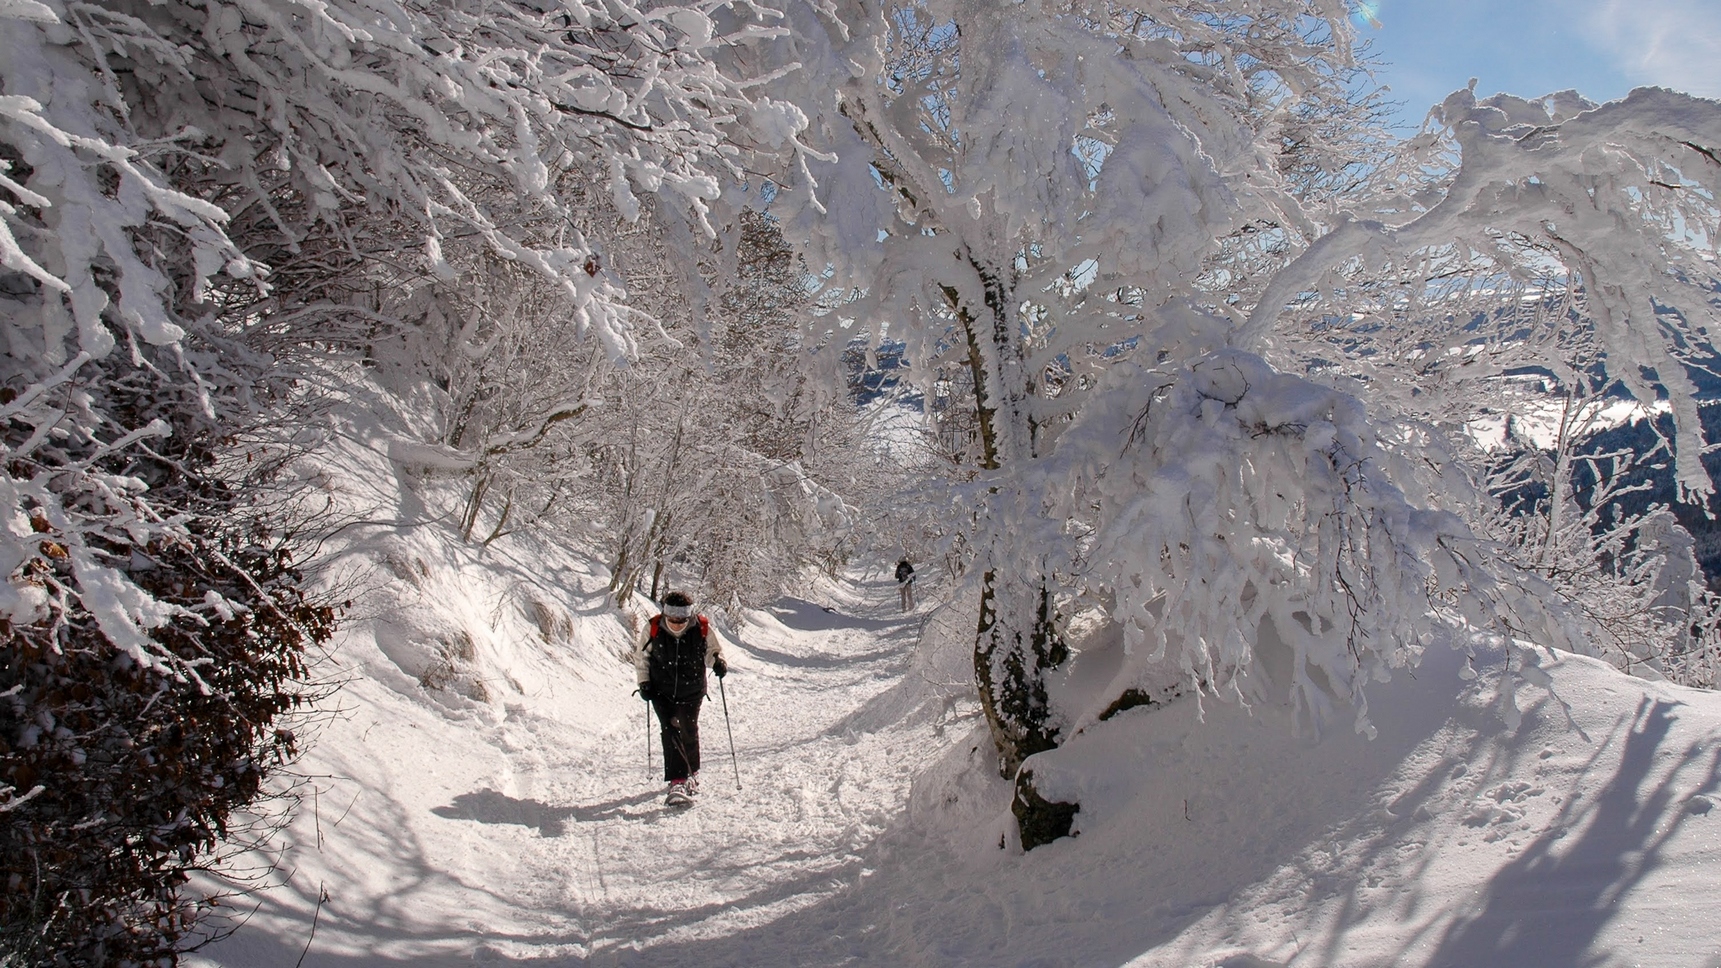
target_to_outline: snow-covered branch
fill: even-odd
[[[1056,509],[1090,533],[1074,572],[1078,592],[1108,601],[1134,659],[1120,676],[1119,693],[1147,669],[1170,660],[1198,688],[1246,699],[1265,694],[1254,672],[1261,661],[1288,661],[1290,694],[1317,729],[1333,714],[1335,698],[1353,703],[1358,729],[1369,729],[1366,684],[1416,660],[1427,643],[1452,634],[1455,622],[1477,629],[1533,629],[1542,641],[1569,647],[1560,617],[1537,601],[1547,590],[1537,576],[1517,572],[1455,514],[1408,499],[1422,488],[1418,463],[1382,443],[1362,400],[1273,368],[1257,357],[1227,350],[1174,370],[1122,364],[1057,446],[1068,470],[1046,483]],[[1285,643],[1291,653],[1283,660],[1256,655],[1264,638]]]

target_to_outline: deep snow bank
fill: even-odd
[[[983,963],[1006,952],[1011,964],[1262,967],[1283,965],[1550,968],[1579,965],[1721,965],[1721,929],[1698,913],[1721,901],[1721,814],[1713,811],[1721,774],[1721,703],[1714,694],[1625,677],[1602,662],[1568,655],[1547,663],[1553,689],[1520,688],[1521,724],[1512,730],[1503,716],[1497,653],[1478,656],[1481,675],[1469,677],[1463,656],[1437,649],[1418,668],[1374,689],[1375,740],[1347,731],[1300,735],[1287,706],[1178,702],[1162,709],[1127,711],[1031,761],[1043,791],[1082,803],[1073,837],[1020,856],[998,847],[1008,831],[997,810],[998,789],[960,749],[916,790],[915,821],[966,867],[962,874],[918,868],[893,880],[914,892],[891,908],[916,913],[891,919],[908,964]],[[951,949],[951,937],[967,933],[963,950]]]

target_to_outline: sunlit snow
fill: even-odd
[[[1626,677],[1596,660],[1515,648],[1510,661],[1544,667],[1551,689],[1528,684],[1503,697],[1500,650],[1480,646],[1473,661],[1444,647],[1370,694],[1379,736],[1329,728],[1317,741],[1284,704],[1181,701],[1092,724],[1034,764],[1044,790],[1080,797],[1075,836],[1023,854],[966,676],[973,615],[935,604],[946,578],[926,566],[921,611],[900,614],[886,561],[865,561],[724,627],[736,643],[732,674],[704,710],[704,794],[689,812],[666,810],[628,664],[629,618],[606,604],[603,571],[575,554],[504,540],[482,554],[432,527],[372,531],[344,548],[345,561],[377,572],[323,673],[348,679],[303,764],[306,797],[266,878],[232,905],[244,922],[233,936],[190,957],[197,968],[502,964],[766,966],[855,965],[1218,966],[1701,966],[1721,955],[1704,912],[1720,902],[1721,697]],[[332,491],[385,494],[396,479],[383,428],[361,426],[325,481]],[[1121,644],[1088,640],[1059,688],[1078,691],[1106,681]],[[471,641],[438,688],[426,688],[426,668],[448,641]],[[1521,727],[1509,729],[1508,701],[1523,711]],[[1264,649],[1263,674],[1284,676]]]

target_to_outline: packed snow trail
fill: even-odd
[[[912,777],[943,747],[941,717],[951,713],[917,677],[914,649],[928,614],[898,612],[895,583],[883,576],[825,584],[831,605],[786,598],[729,636],[734,649],[721,695],[715,676],[701,716],[702,791],[692,809],[665,807],[657,725],[651,722],[648,763],[646,704],[629,693],[632,671],[619,657],[625,638],[610,636],[595,693],[610,700],[607,726],[596,732],[525,707],[508,707],[503,721],[476,731],[360,676],[341,693],[349,713],[318,736],[311,759],[333,779],[295,822],[296,840],[283,861],[287,884],[264,893],[251,925],[200,957],[235,967],[293,966],[310,941],[304,965],[464,964],[548,958],[570,964],[671,964],[653,951],[766,925],[853,885],[868,845],[905,811]],[[600,602],[587,602],[586,620],[605,620]],[[726,697],[734,740],[733,759],[723,710]]]
[[[883,614],[891,589],[877,583],[859,587],[845,614],[804,601],[786,600],[737,636],[730,675],[722,682],[736,741],[732,761],[716,677],[701,717],[702,792],[688,811],[665,806],[655,722],[647,765],[645,703],[589,745],[552,759],[525,788],[543,791],[525,804],[568,803],[564,836],[522,846],[525,881],[547,886],[539,905],[578,913],[582,934],[569,952],[599,963],[650,941],[687,942],[765,924],[834,893],[850,878],[859,853],[903,809],[914,770],[922,765],[914,746],[929,747],[926,724],[903,723],[907,673],[919,619]],[[542,956],[543,941],[490,944],[503,957]],[[472,803],[471,819],[489,823],[505,815]]]

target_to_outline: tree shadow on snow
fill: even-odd
[[[783,667],[803,669],[825,669],[849,667],[892,658],[906,659],[907,655],[903,648],[894,648],[855,655],[796,655],[772,649],[745,640],[739,645],[749,656]]]
[[[1663,849],[1690,815],[1707,810],[1712,802],[1699,796],[1721,786],[1721,753],[1710,736],[1677,751],[1664,748],[1680,704],[1646,698],[1600,744],[1543,831],[1512,858],[1490,872],[1475,894],[1456,898],[1415,889],[1386,898],[1368,889],[1370,871],[1392,870],[1391,880],[1408,885],[1432,884],[1443,851],[1422,849],[1425,812],[1455,809],[1442,801],[1442,787],[1457,775],[1521,777],[1529,772],[1517,759],[1539,755],[1531,745],[1507,741],[1495,749],[1491,765],[1466,746],[1453,747],[1435,762],[1417,767],[1420,778],[1385,804],[1385,816],[1396,818],[1382,831],[1366,816],[1355,817],[1330,838],[1357,851],[1347,871],[1337,872],[1297,862],[1317,895],[1344,899],[1334,917],[1315,909],[1301,926],[1295,965],[1333,963],[1355,955],[1352,932],[1389,917],[1407,932],[1392,963],[1437,968],[1580,968],[1615,962],[1593,948],[1602,931],[1622,910],[1618,903],[1658,867]],[[1492,795],[1503,788],[1484,782],[1476,785],[1473,818],[1464,822],[1482,836],[1493,818]],[[1620,757],[1610,776],[1597,776],[1613,750]],[[1526,719],[1546,711],[1545,703],[1525,710]]]
[[[1428,964],[1429,968],[1477,968],[1481,966],[1573,966],[1599,964],[1610,960],[1591,949],[1602,930],[1620,911],[1617,901],[1659,866],[1661,851],[1689,815],[1706,809],[1709,801],[1692,799],[1721,787],[1721,751],[1693,745],[1682,751],[1679,764],[1645,792],[1658,759],[1666,762],[1662,746],[1674,722],[1676,703],[1644,699],[1628,728],[1617,772],[1593,798],[1570,797],[1548,830],[1489,880],[1476,910],[1450,924]],[[1694,767],[1703,771],[1693,788],[1686,776]]]
[[[346,844],[347,858],[393,874],[385,891],[373,891],[366,886],[328,883],[288,866],[274,871],[282,880],[264,887],[257,883],[217,884],[233,894],[224,904],[229,913],[202,924],[202,936],[233,934],[208,951],[195,953],[186,958],[187,968],[337,968],[373,968],[396,965],[426,968],[471,964],[470,945],[460,957],[380,954],[383,949],[415,951],[475,936],[469,921],[453,915],[434,932],[421,927],[416,913],[422,898],[461,893],[471,900],[474,911],[514,902],[485,884],[467,881],[431,863],[410,819],[415,808],[399,803],[385,803],[386,813],[369,833]],[[331,950],[330,937],[359,938],[362,950]],[[264,866],[279,862],[272,855],[258,859]]]
[[[806,632],[845,630],[880,631],[910,626],[911,613],[899,618],[880,619],[858,617],[797,598],[784,597],[771,604],[767,609],[779,623],[792,630]]]
[[[1164,966],[1182,932],[1247,886],[1290,864],[1339,816],[1362,816],[1400,762],[1449,720],[1486,714],[1453,703],[1412,703],[1413,715],[1381,722],[1379,739],[1400,756],[1356,756],[1363,741],[1342,732],[1304,751],[1312,768],[1355,764],[1330,795],[1312,804],[1285,803],[1280,827],[1259,842],[1223,846],[1249,832],[1197,812],[1186,835],[1214,845],[1211,864],[1176,865],[1129,837],[1107,847],[1105,828],[994,864],[957,856],[901,813],[878,820],[883,828],[839,854],[818,854],[789,842],[762,867],[785,866],[775,874],[759,871],[760,852],[717,850],[694,867],[699,878],[726,884],[753,879],[754,887],[722,903],[675,906],[676,885],[666,884],[663,899],[590,911],[545,930],[505,933],[417,930],[415,942],[448,947],[443,961],[313,950],[304,964],[354,968],[494,959],[549,968],[855,966],[916,964],[1041,966],[1116,965],[1144,957]],[[1646,700],[1592,758],[1617,749],[1618,766],[1594,794],[1568,800],[1546,832],[1495,873],[1468,914],[1429,926],[1430,934],[1402,951],[1402,962],[1438,968],[1518,968],[1592,965],[1606,959],[1592,950],[1618,899],[1655,869],[1663,848],[1685,818],[1708,803],[1692,797],[1721,787],[1721,762],[1708,742],[1679,751],[1665,749],[1677,704]],[[568,824],[615,819],[637,811],[655,792],[579,806],[554,806],[483,790],[433,810],[440,816],[533,827],[549,837],[578,831]],[[1395,817],[1375,856],[1389,858],[1399,835],[1417,827],[1416,810],[1439,793],[1438,779],[1469,760],[1466,747],[1452,749],[1386,806]],[[343,911],[338,901],[323,916],[340,915],[349,933],[385,942],[399,936],[385,911]],[[1419,671],[1419,686],[1457,696],[1456,659],[1431,657]],[[258,938],[249,967],[291,965],[300,952],[284,939]],[[1356,896],[1358,882],[1374,864],[1312,878],[1321,893]],[[1346,928],[1377,916],[1359,908],[1342,917],[1326,943],[1342,948]],[[891,694],[850,726],[902,714]],[[1241,952],[1221,963],[1230,968],[1268,968],[1278,963]],[[1536,755],[1522,744],[1506,744],[1502,756]],[[1259,756],[1285,755],[1292,747],[1269,742]],[[1319,949],[1302,952],[1296,963],[1319,963]],[[745,828],[714,837],[747,840]]]
[[[327,934],[313,934],[311,912],[294,919],[304,927],[297,935],[245,929],[216,951],[221,968],[438,968],[498,962],[556,968],[798,968],[835,963],[813,952],[803,959],[800,946],[781,942],[783,927],[775,920],[732,935],[665,944],[660,939],[738,920],[758,924],[764,911],[789,898],[822,896],[828,899],[790,918],[793,926],[810,916],[820,927],[841,921],[840,885],[859,880],[863,861],[850,857],[773,884],[768,890],[729,902],[714,902],[690,906],[641,906],[599,913],[574,930],[556,927],[534,931],[479,931],[456,916],[435,931],[408,925],[388,912],[348,908],[338,896],[320,909],[324,928],[340,927],[344,941],[326,945]],[[796,851],[780,859],[804,860],[830,856]],[[519,953],[537,947],[560,949],[555,955],[539,956]],[[737,864],[727,869],[732,876],[748,873],[751,865]],[[301,895],[292,906],[305,910],[314,901]],[[189,968],[203,968],[210,963],[194,957]],[[586,957],[567,951],[569,947],[587,949]],[[799,937],[800,927],[789,926],[790,937]],[[721,866],[707,873],[724,874]]]
[[[431,813],[448,819],[469,820],[487,824],[514,825],[535,828],[546,838],[559,837],[565,834],[568,821],[590,823],[638,814],[641,807],[660,798],[660,792],[654,789],[637,795],[584,806],[554,806],[530,799],[518,799],[490,789],[457,795],[452,805],[433,807]]]

